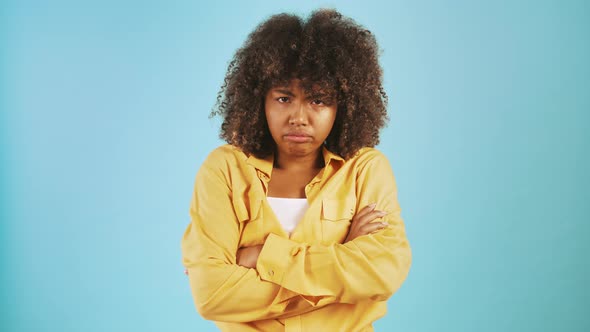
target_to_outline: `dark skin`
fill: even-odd
[[[329,98],[322,98],[321,93],[313,96],[307,96],[301,88],[298,80],[292,80],[288,86],[274,87],[267,92],[265,103],[265,113],[271,134],[277,146],[271,179],[269,183],[267,195],[271,197],[298,198],[305,198],[305,187],[321,170],[324,166],[322,151],[322,145],[333,126],[337,110],[336,101]],[[360,236],[367,235],[387,227],[387,223],[374,221],[386,215],[386,212],[375,210],[375,204],[370,204],[362,209],[352,220],[349,232],[343,243],[351,241]],[[237,265],[255,269],[258,257],[264,245],[257,245],[238,249],[236,256]]]
[[[300,170],[279,168],[280,167],[273,167],[272,177],[269,183],[267,196],[272,197],[295,198],[305,198],[305,187],[321,170],[323,168],[318,166]]]
[[[330,132],[336,116],[336,102],[328,98],[324,99],[315,95],[311,97],[306,95],[299,85],[299,80],[293,80],[288,86],[271,88],[268,92],[265,101],[265,113],[271,134],[276,144],[275,160],[267,195],[271,197],[300,198],[305,198],[305,187],[321,170],[324,166],[322,151],[322,145]],[[362,209],[358,214],[353,217],[348,235],[344,243],[387,227],[388,223],[372,222],[386,215],[386,212],[375,210],[375,204],[371,204]],[[262,249],[263,245],[239,248],[236,256],[237,264],[249,268],[255,268],[258,257]]]
[[[300,86],[298,80],[292,80],[288,86],[274,87],[267,92],[265,103],[265,113],[271,134],[276,145],[275,157],[271,179],[269,183],[267,195],[271,197],[298,198],[305,198],[305,187],[321,170],[325,166],[322,154],[322,145],[332,129],[336,115],[337,107],[336,101],[329,98],[322,98],[321,93],[310,96],[306,95]],[[375,204],[370,204],[362,209],[352,220],[349,232],[343,243],[351,241],[360,236],[367,235],[387,227],[387,223],[374,221],[386,215],[386,212],[375,210]],[[258,257],[264,245],[257,245],[238,249],[236,256],[237,265],[255,269]]]

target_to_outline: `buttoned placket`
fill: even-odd
[[[317,186],[320,181],[319,179],[315,178],[312,181],[305,186],[305,191],[306,197],[308,200],[309,203],[315,195],[316,190]]]
[[[259,179],[260,179],[264,190],[265,196],[267,195],[268,191],[268,184],[270,180],[270,178],[267,174],[262,171],[258,169],[257,170],[257,175]]]
[[[319,192],[321,185],[325,180],[326,177],[329,172],[328,170],[331,166],[332,158],[326,158],[324,167],[305,187],[305,192],[308,202],[314,201]],[[302,320],[300,316],[295,316],[284,319],[285,332],[298,332],[303,331]],[[261,165],[259,163],[256,168],[257,176],[260,180],[264,190],[265,196],[268,194],[268,184],[271,177],[258,167]],[[300,247],[294,247],[290,253],[293,258],[298,255],[303,249]],[[274,270],[267,271],[268,277],[272,278],[275,275]]]
[[[314,200],[320,188],[322,183],[324,183],[326,174],[330,173],[327,171],[330,166],[331,159],[327,160],[325,165],[322,169],[319,174],[318,174],[306,185],[305,190],[306,196],[310,202]]]

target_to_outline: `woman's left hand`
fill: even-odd
[[[257,261],[259,255],[262,249],[263,245],[254,245],[256,246],[245,247],[238,249],[236,256],[237,264],[244,267],[251,268],[255,268]]]

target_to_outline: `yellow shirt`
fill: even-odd
[[[373,331],[372,322],[386,314],[386,301],[401,285],[408,273],[411,263],[411,252],[400,213],[394,176],[387,158],[375,148],[363,148],[351,159],[345,160],[323,148],[325,166],[304,189],[310,207],[289,237],[274,214],[266,199],[268,183],[272,174],[273,156],[264,159],[248,156],[232,145],[224,145],[214,150],[206,159],[197,174],[189,212],[191,220],[182,240],[183,263],[189,272],[189,281],[197,310],[206,319],[212,320],[223,331]],[[390,226],[375,233],[358,237],[344,244],[352,217],[363,208],[374,202],[377,210],[389,212],[383,219]],[[236,265],[236,252],[240,247],[264,244],[255,270]]]

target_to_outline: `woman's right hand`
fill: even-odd
[[[369,234],[387,227],[389,224],[385,222],[373,222],[374,220],[382,217],[388,214],[387,212],[375,210],[376,204],[374,203],[363,208],[358,214],[353,217],[349,231],[347,236],[343,243],[350,241],[360,236]]]

